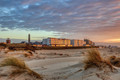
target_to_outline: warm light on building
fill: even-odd
[[[85,43],[86,41],[86,46],[95,46],[95,43],[88,39],[84,39]]]
[[[71,46],[71,42],[70,39],[65,39],[53,38],[46,38],[48,39],[43,39],[43,43],[44,45],[55,46],[62,46],[60,47],[67,46]]]
[[[54,38],[46,38],[48,39],[43,39],[42,44],[43,42],[43,45],[53,46],[56,47],[54,46],[59,47],[63,47],[68,46],[69,47],[73,46],[73,47],[86,46],[92,46],[95,44],[93,42],[87,39],[85,40],[73,40],[75,39],[72,40],[68,39]]]
[[[76,46],[85,46],[83,45],[87,43],[86,42],[82,40],[71,40],[71,45]]]

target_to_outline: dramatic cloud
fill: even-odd
[[[51,31],[55,32],[56,37],[57,35],[67,37],[69,38],[71,36],[76,35],[76,37],[82,36],[85,37],[89,37],[89,36],[94,39],[96,38],[100,39],[101,38],[105,39],[108,38],[112,38],[114,37],[110,35],[115,35],[114,39],[115,38],[120,37],[119,35],[120,33],[120,0],[1,0],[0,3],[0,26],[1,28],[16,29],[35,30],[37,31],[38,30]],[[94,37],[91,36],[95,35],[94,36]]]
[[[1,29],[1,31],[9,31],[6,29]]]

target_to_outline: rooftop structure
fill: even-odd
[[[88,39],[84,39],[84,40],[86,43],[86,45],[93,46],[95,45],[95,43]]]
[[[11,42],[12,41],[8,38],[6,41],[7,44],[10,44]]]

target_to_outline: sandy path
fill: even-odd
[[[69,57],[67,58],[60,58],[52,59],[38,60],[27,61],[26,64],[33,70],[44,75],[45,76],[45,80],[67,80],[67,78],[68,78],[74,74],[74,73],[82,68],[83,64],[79,62],[83,62],[81,60],[84,58],[82,57]]]

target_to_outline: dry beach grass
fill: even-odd
[[[111,63],[113,65],[117,67],[120,67],[120,57],[112,56],[110,56],[109,60]]]
[[[119,56],[115,57],[113,56],[111,55],[113,55],[117,56],[115,54],[117,51],[113,49],[113,52],[108,51],[111,49],[78,49],[73,50],[69,49],[70,50],[41,50],[35,51],[39,54],[34,54],[33,52],[33,56],[31,58],[27,58],[31,54],[27,51],[20,51],[10,52],[6,55],[11,54],[15,54],[14,57],[9,57],[14,55],[10,55],[3,58],[1,58],[2,63],[1,61],[0,74],[0,80],[39,80],[43,80],[41,79],[48,80],[120,80],[119,74],[119,70],[114,64],[119,63]],[[6,70],[6,76],[4,76],[2,72],[5,72]],[[25,58],[23,55],[26,53],[28,53],[28,56],[27,54]],[[114,67],[115,68],[118,70],[115,72],[111,72],[114,71]],[[36,57],[45,57],[45,59],[39,58]],[[65,56],[63,55],[71,55],[69,56],[63,57]],[[45,76],[43,78],[41,75],[41,74]],[[17,56],[17,55],[21,55],[22,53],[22,56]],[[108,57],[111,56],[113,57],[109,57],[111,58]],[[10,67],[13,66],[15,67]],[[4,52],[3,50],[2,52]],[[8,57],[10,58],[7,58]],[[7,59],[4,59],[5,58]],[[23,60],[20,60],[21,59]],[[37,78],[38,77],[40,78]],[[8,79],[5,79],[6,78]]]
[[[16,70],[13,71],[11,75],[16,74],[18,74],[26,72],[30,75],[35,77],[41,80],[44,78],[39,74],[33,71],[28,67],[26,66],[25,62],[19,59],[12,57],[9,58],[6,58],[5,61],[4,59],[0,65],[0,67],[8,66],[12,66],[16,67]]]
[[[107,66],[108,66],[112,69],[110,70],[113,70],[113,66],[112,65],[109,61],[102,58],[99,51],[97,49],[93,49],[88,51],[88,55],[87,55],[85,60],[84,61],[85,66],[84,67],[85,70],[92,67],[96,67],[100,69],[102,69]]]

